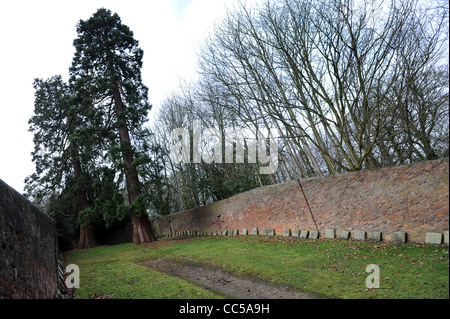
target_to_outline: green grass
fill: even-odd
[[[79,265],[80,271],[80,288],[76,290],[76,298],[84,299],[91,298],[95,298],[140,299],[170,299],[181,298],[186,299],[209,298],[221,298],[206,289],[191,284],[184,280],[158,272],[152,270],[147,267],[137,264],[146,254],[148,247],[142,246],[135,246],[132,244],[124,244],[122,245],[103,247],[99,247],[92,249],[70,253],[65,256],[67,264],[71,263]]]
[[[74,263],[80,266],[81,286],[77,291],[77,297],[84,298],[108,294],[114,298],[219,298],[215,294],[180,279],[151,270],[136,263],[147,259],[164,257],[221,267],[243,276],[253,276],[277,283],[290,285],[305,291],[328,297],[345,298],[400,298],[405,299],[422,298],[449,298],[449,263],[448,246],[440,247],[411,244],[397,245],[390,243],[377,243],[350,241],[324,240],[304,240],[279,237],[243,236],[239,237],[202,237],[184,241],[163,240],[152,246],[127,244],[93,249],[71,253],[66,256],[66,263]],[[380,270],[380,289],[367,289],[365,282],[368,275],[365,271],[368,264],[377,264]]]

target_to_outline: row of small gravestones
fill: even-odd
[[[185,231],[176,232],[172,234],[158,236],[158,238],[163,238],[185,236],[202,236],[235,235],[249,235],[248,229],[243,229],[241,234],[236,228],[232,230],[225,230],[217,232]],[[319,230],[302,230],[296,229],[292,230],[286,227],[283,231],[283,237],[296,237],[306,239],[306,238],[315,239],[319,238]],[[449,243],[449,230],[443,233],[429,232],[426,233],[425,244],[441,245],[443,241],[448,245]],[[378,242],[382,240],[382,232],[378,231],[368,231],[355,230],[353,239],[356,240],[362,241],[366,240],[366,236],[369,241]],[[341,240],[348,240],[350,237],[350,231],[342,230],[337,231],[337,238],[335,229],[325,229],[325,238],[330,239],[336,238]],[[392,239],[394,243],[401,244],[407,242],[407,232],[394,232],[392,235]],[[251,235],[256,235],[275,236],[275,229],[271,228],[263,228],[260,234],[257,226],[251,230]]]

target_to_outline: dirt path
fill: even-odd
[[[286,286],[272,284],[257,278],[241,278],[221,268],[214,267],[197,264],[177,262],[169,259],[161,258],[139,263],[161,272],[185,279],[195,284],[200,285],[225,297],[243,299],[316,299],[319,297],[309,294],[307,294]]]

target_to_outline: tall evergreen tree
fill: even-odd
[[[109,10],[102,8],[86,21],[80,20],[77,29],[77,38],[73,41],[76,51],[70,71],[71,77],[70,82],[75,92],[84,104],[90,104],[105,115],[104,126],[115,129],[118,136],[118,143],[125,175],[129,204],[129,212],[131,216],[133,225],[133,240],[135,244],[150,242],[155,240],[147,214],[146,201],[142,192],[135,161],[136,157],[134,145],[139,143],[148,135],[148,131],[142,127],[152,106],[148,102],[148,88],[142,83],[141,72],[143,52],[134,38],[133,33],[126,25],[122,24],[120,17]]]
[[[26,191],[38,202],[47,198],[49,202],[49,213],[54,216],[62,213],[66,218],[64,222],[65,228],[73,229],[77,222],[79,213],[89,208],[88,190],[89,184],[87,174],[83,171],[80,156],[80,148],[79,144],[81,137],[82,133],[77,129],[80,118],[79,110],[75,111],[70,103],[71,97],[69,88],[59,75],[46,80],[38,79],[34,80],[35,96],[35,104],[34,115],[29,119],[30,131],[34,133],[33,139],[35,146],[32,159],[36,166],[36,172],[30,176],[26,178]],[[79,248],[90,248],[97,245],[92,230],[92,218],[85,218],[79,223],[80,229]]]

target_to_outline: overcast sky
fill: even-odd
[[[29,1],[0,1],[0,73],[0,178],[19,192],[23,192],[24,178],[33,173],[34,169],[30,154],[33,149],[32,133],[28,132],[28,120],[33,115],[34,105],[34,91],[32,84],[35,78],[45,79],[60,73],[64,80],[68,81],[68,72],[74,52],[72,43],[76,36],[76,24],[80,19],[86,20],[99,8],[104,7],[119,14],[123,23],[130,27],[144,52],[142,75],[144,84],[149,88],[149,99],[156,109],[164,98],[177,87],[180,79],[189,79],[194,73],[197,48],[216,20],[225,15],[225,7],[231,7],[236,0],[131,0],[123,1],[107,0],[53,1],[49,0]]]

